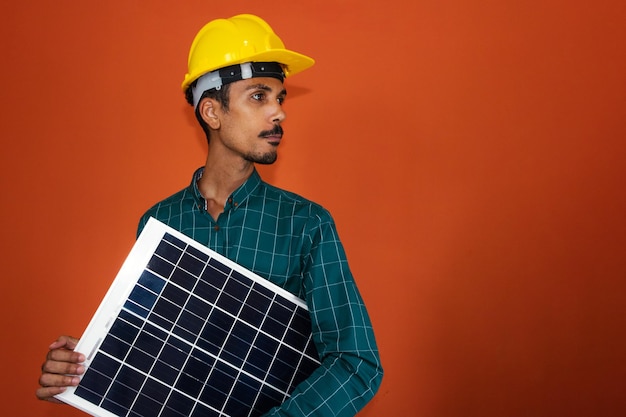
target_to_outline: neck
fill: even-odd
[[[203,174],[198,183],[199,190],[207,203],[207,210],[215,220],[222,213],[227,200],[233,192],[245,182],[250,177],[254,170],[254,164],[246,161],[242,161],[238,164],[229,164],[218,161],[213,161],[209,153]]]

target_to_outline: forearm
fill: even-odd
[[[315,416],[324,417],[350,417],[356,415],[374,395],[378,389],[383,375],[377,352],[373,351],[359,356],[349,353],[334,354],[326,357],[319,368],[308,378],[296,387],[290,398],[281,405],[269,411],[264,417],[311,417]]]

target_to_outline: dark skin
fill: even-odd
[[[281,81],[273,78],[254,78],[230,84],[229,108],[225,109],[219,102],[208,98],[202,100],[198,105],[200,114],[209,127],[211,136],[210,149],[205,166],[205,171],[199,182],[199,188],[208,205],[207,210],[215,220],[222,212],[226,201],[235,190],[248,179],[254,169],[254,163],[272,163],[276,158],[277,148],[283,135],[275,132],[275,127],[280,125],[286,116],[281,104],[286,94]]]
[[[278,146],[282,139],[282,132],[279,128],[286,116],[282,106],[286,93],[282,82],[274,78],[259,77],[238,81],[230,84],[228,108],[224,108],[220,102],[212,98],[203,98],[198,105],[198,111],[210,131],[210,151],[207,157],[204,173],[198,184],[200,190],[207,203],[207,212],[216,220],[222,212],[227,200],[234,191],[249,178],[253,171],[255,163],[269,164],[275,161]],[[63,392],[70,386],[76,386],[85,370],[84,363],[85,355],[75,351],[78,339],[68,336],[62,336],[50,345],[39,380],[40,388],[35,392],[38,399],[57,403],[61,403],[54,396]]]
[[[79,375],[84,374],[85,368],[82,364],[85,360],[85,356],[83,354],[73,351],[79,339],[68,336],[60,336],[57,340],[50,345],[46,360],[42,366],[42,373],[39,379],[40,388],[36,392],[37,399],[50,401],[56,403],[62,403],[53,396],[65,391],[67,386],[77,386],[80,380]]]

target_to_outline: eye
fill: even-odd
[[[285,100],[285,96],[281,95],[282,96],[277,97],[277,102],[281,105],[283,104]]]
[[[259,101],[263,101],[265,98],[265,93],[263,92],[257,92],[253,94],[252,93],[251,98],[254,100]]]

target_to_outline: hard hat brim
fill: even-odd
[[[197,73],[187,73],[181,86],[183,91],[186,91],[190,84],[204,74],[229,66],[249,62],[276,62],[284,66],[285,77],[289,77],[310,68],[316,62],[311,57],[286,49],[281,49],[277,50],[268,50],[255,54],[246,56],[245,58],[228,60],[222,65],[215,68],[204,68],[204,71]]]

